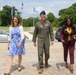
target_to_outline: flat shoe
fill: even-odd
[[[71,72],[72,74],[74,70],[70,70]]]
[[[65,68],[68,68],[68,63],[65,63]]]
[[[21,71],[21,67],[20,68],[19,66],[18,71]]]
[[[11,75],[8,73],[4,73],[4,75]]]

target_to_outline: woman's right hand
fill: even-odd
[[[66,41],[62,40],[60,41],[63,43]]]
[[[10,47],[8,44],[8,49],[9,51]]]
[[[8,51],[10,48],[10,41],[8,41]]]

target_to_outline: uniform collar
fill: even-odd
[[[47,23],[46,19],[44,23],[42,23],[40,19],[40,23],[42,24],[46,24]]]

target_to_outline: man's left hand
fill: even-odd
[[[52,41],[51,40],[50,45],[53,45],[54,43],[54,41]]]

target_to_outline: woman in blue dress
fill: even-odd
[[[19,18],[16,16],[12,19],[12,23],[10,27],[9,28],[9,36],[8,43],[9,57],[9,61],[7,73],[4,73],[4,75],[10,75],[11,66],[13,61],[13,57],[16,55],[18,55],[18,71],[21,71],[21,65],[20,67],[22,59],[22,54],[25,54],[25,50],[24,45],[25,42],[24,37],[23,28],[20,24]]]

